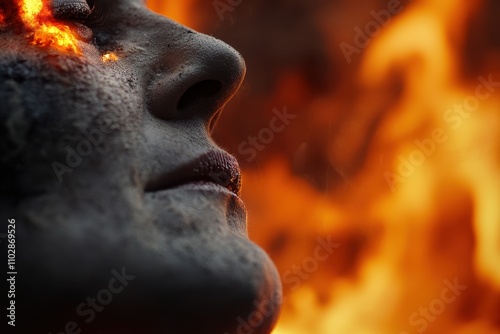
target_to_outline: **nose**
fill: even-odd
[[[200,118],[208,124],[212,118],[230,99],[236,92],[243,80],[246,70],[244,61],[240,54],[228,45],[212,37],[180,27],[182,33],[177,34],[178,38],[174,41],[167,41],[162,54],[159,58],[154,75],[148,90],[148,106],[150,111],[156,118],[167,121],[172,120]]]

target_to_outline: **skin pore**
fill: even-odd
[[[155,185],[165,175],[190,174],[194,162],[205,156],[226,159],[234,172],[235,164],[210,138],[210,128],[217,114],[237,90],[244,77],[245,66],[240,54],[219,40],[196,32],[149,11],[141,0],[92,1],[104,14],[96,27],[86,26],[75,13],[88,3],[81,0],[57,0],[52,4],[57,20],[64,21],[77,34],[81,55],[48,46],[33,45],[16,16],[0,28],[0,146],[2,161],[0,207],[4,221],[15,218],[19,274],[17,281],[17,312],[22,333],[56,333],[81,330],[85,333],[238,333],[243,319],[254,333],[269,333],[277,318],[281,297],[281,288],[275,267],[265,253],[247,238],[245,209],[235,189],[227,189],[210,182],[199,185]],[[115,291],[112,301],[105,305],[99,303],[99,292],[104,289]],[[7,13],[15,13],[11,2],[3,0],[0,7]],[[248,316],[259,313],[261,320],[248,324]],[[103,61],[103,54],[117,55],[113,61]]]

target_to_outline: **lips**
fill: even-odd
[[[146,192],[153,192],[175,188],[183,185],[197,183],[212,183],[225,188],[237,195],[239,194],[241,187],[241,176],[239,166],[237,160],[226,152],[214,150],[209,152],[190,162],[170,172],[163,174],[152,180],[146,185]]]

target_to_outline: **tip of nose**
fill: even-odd
[[[182,59],[176,59],[174,63],[181,64],[172,68],[166,68],[165,73],[161,73],[158,80],[151,85],[150,98],[150,109],[154,116],[163,120],[176,119],[202,118],[208,122],[216,112],[222,108],[233,96],[243,81],[246,71],[245,62],[239,53],[225,43],[212,37],[197,33],[196,36],[185,42],[184,49],[188,45],[189,49],[180,50],[179,55]],[[167,58],[163,60],[163,62],[169,62]]]

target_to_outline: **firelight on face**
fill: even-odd
[[[118,56],[115,53],[111,52],[107,52],[109,53],[106,53],[101,57],[102,61],[106,63],[107,62],[113,62],[118,60]]]

